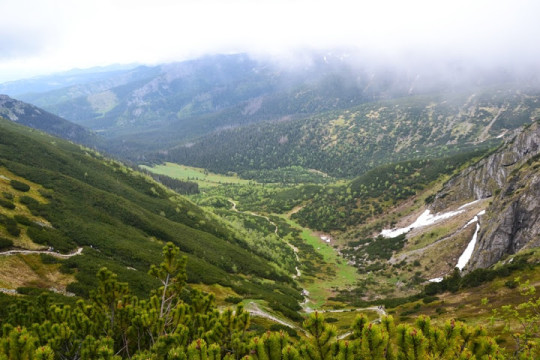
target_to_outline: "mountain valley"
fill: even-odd
[[[270,330],[288,334],[307,355],[308,341],[317,337],[310,326],[324,326],[337,354],[342,340],[362,343],[362,333],[372,326],[388,333],[385,342],[399,344],[388,315],[405,326],[415,326],[435,341],[423,315],[431,316],[433,325],[448,329],[457,320],[463,328],[484,327],[495,340],[484,340],[485,330],[477,330],[477,349],[467,339],[458,341],[472,354],[510,354],[516,345],[512,332],[521,331],[506,311],[515,307],[519,316],[529,315],[531,360],[540,353],[538,338],[538,296],[533,293],[540,287],[540,203],[540,86],[511,77],[480,74],[472,80],[441,81],[381,68],[355,68],[337,56],[315,56],[303,67],[291,68],[237,54],[213,56],[165,65],[82,71],[76,76],[59,74],[54,87],[50,78],[1,85],[11,96],[0,95],[0,294],[0,321],[15,325],[12,309],[38,305],[43,291],[53,301],[83,312],[83,303],[109,310],[97,294],[110,285],[118,295],[111,306],[126,316],[106,329],[124,334],[103,346],[123,358],[136,358],[131,352],[173,359],[174,346],[160,337],[165,333],[183,344],[181,359],[190,344],[200,340],[221,345],[221,355],[247,356],[255,350],[254,339],[270,339]],[[179,301],[172,306],[188,327],[169,331],[161,322],[166,293]],[[156,337],[137,348],[128,340],[137,326]],[[84,350],[90,340],[79,334],[77,346]],[[175,277],[175,285],[165,286],[164,273]],[[30,330],[33,320],[20,320]],[[459,358],[449,350],[445,358]]]

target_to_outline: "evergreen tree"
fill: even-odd
[[[389,337],[388,333],[385,329],[380,326],[376,325],[370,323],[363,328],[361,343],[361,354],[364,359],[369,360],[384,359],[386,350],[388,346]]]
[[[304,322],[303,325],[310,337],[300,349],[301,354],[305,359],[314,360],[328,360],[332,358],[336,331],[335,327],[325,323],[324,316],[317,312],[313,312]]]
[[[167,243],[163,249],[164,261],[158,266],[152,265],[148,273],[158,279],[162,285],[155,293],[153,297],[157,297],[159,301],[159,319],[163,319],[163,327],[159,335],[167,334],[174,320],[174,312],[182,302],[180,294],[185,284],[187,277],[185,270],[187,260],[186,256],[179,257],[179,248],[175,246],[171,243]]]
[[[349,339],[337,341],[335,327],[325,323],[323,315],[317,312],[310,314],[303,324],[307,335],[299,341],[292,341],[286,332],[268,332],[256,337],[249,329],[249,315],[240,304],[235,310],[217,311],[214,295],[185,288],[185,258],[181,258],[178,248],[169,243],[164,248],[164,262],[158,267],[153,267],[151,271],[161,282],[161,287],[152,293],[149,300],[141,300],[130,294],[127,285],[118,281],[116,275],[106,269],[99,269],[97,287],[88,300],[78,300],[73,306],[52,304],[47,296],[17,300],[4,322],[0,342],[0,360],[50,360],[54,359],[109,360],[132,359],[181,360],[350,360],[491,359],[495,360],[506,358],[497,344],[482,327],[472,327],[450,319],[441,327],[433,326],[429,317],[421,316],[417,318],[414,326],[402,324],[396,327],[391,316],[381,318],[380,324],[370,323],[365,315],[358,316],[353,323]],[[522,337],[527,340],[513,355],[517,359],[537,359],[539,350],[535,335],[538,301],[530,298],[528,302],[515,309],[517,316],[525,316],[529,332]],[[523,290],[530,296],[535,294],[529,287]],[[190,297],[188,302],[181,300]],[[518,310],[528,311],[521,314]]]

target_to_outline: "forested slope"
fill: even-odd
[[[136,293],[144,293],[154,284],[146,273],[150,264],[155,263],[159,256],[163,242],[172,241],[189,257],[188,282],[216,283],[231,287],[240,294],[260,298],[296,309],[299,292],[295,290],[287,271],[248,250],[241,238],[222,221],[147,177],[90,150],[0,119],[0,170],[5,169],[1,181],[9,183],[9,174],[14,174],[39,192],[40,196],[33,199],[13,188],[2,195],[15,206],[12,210],[5,207],[0,208],[6,219],[13,219],[18,209],[29,209],[32,215],[46,219],[52,226],[45,227],[22,221],[17,224],[21,235],[6,235],[22,247],[17,237],[29,235],[33,242],[63,252],[83,246],[83,254],[62,261],[62,271],[75,274],[76,282],[68,285],[68,291],[87,297],[90,286],[95,284],[95,272],[102,266],[107,266],[117,272],[122,280],[127,281]],[[8,229],[4,223],[0,229]]]
[[[530,122],[538,115],[538,103],[540,94],[535,90],[521,91],[505,89],[484,90],[476,92],[430,96],[418,96],[365,104],[345,110],[329,112],[304,119],[257,124],[239,128],[220,131],[184,146],[175,147],[154,157],[156,161],[163,160],[201,167],[217,172],[233,171],[241,174],[246,173],[253,177],[253,170],[266,170],[294,166],[321,171],[335,177],[352,177],[362,174],[378,165],[411,159],[440,157],[474,148],[479,144],[496,140],[508,131]],[[258,180],[264,181],[264,177],[259,175]]]

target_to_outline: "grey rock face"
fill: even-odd
[[[495,263],[507,254],[513,254],[522,249],[540,246],[540,174],[526,174],[515,184],[511,183],[491,205],[481,227],[479,239],[469,265],[470,269],[487,267]]]
[[[516,134],[514,138],[493,154],[467,169],[449,181],[437,195],[432,207],[434,211],[441,211],[453,203],[476,199],[493,198],[487,210],[486,215],[481,218],[481,228],[475,249],[466,270],[491,266],[506,255],[515,253],[522,249],[540,246],[540,123],[534,123],[528,128]]]

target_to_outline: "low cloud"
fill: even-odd
[[[342,0],[323,1],[289,0],[234,0],[230,1],[210,0],[157,1],[129,0],[95,0],[91,2],[60,0],[19,0],[10,4],[0,3],[0,13],[9,14],[4,22],[0,42],[0,74],[8,72],[8,67],[30,71],[34,69],[65,70],[69,68],[132,62],[152,64],[186,59],[209,53],[248,52],[252,54],[285,58],[292,58],[305,51],[342,48],[354,49],[366,59],[405,66],[442,63],[453,59],[483,67],[504,67],[528,66],[540,63],[540,50],[537,46],[540,35],[540,23],[536,18],[540,11],[540,2],[532,0],[499,1],[495,0],[457,0],[445,2],[424,0],[363,2]]]

